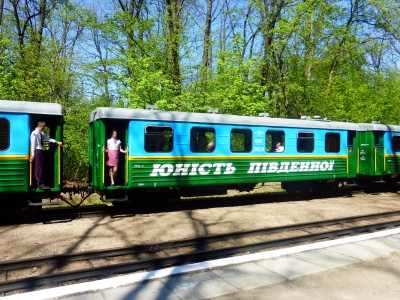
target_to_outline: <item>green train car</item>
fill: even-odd
[[[357,178],[359,182],[365,185],[384,184],[396,184],[398,180],[400,172],[400,126],[386,125],[375,122],[370,124],[359,124],[359,129],[355,137],[357,168]]]
[[[385,132],[381,125],[349,123],[307,118],[302,120],[222,115],[216,114],[174,112],[113,108],[98,108],[92,112],[89,122],[89,162],[91,178],[90,183],[105,200],[118,202],[125,201],[134,203],[143,201],[158,202],[175,200],[181,196],[213,195],[226,193],[228,189],[251,190],[258,182],[281,182],[283,188],[289,192],[300,192],[307,195],[317,191],[328,191],[342,184],[355,185],[359,183],[366,184],[378,182],[395,183],[400,172],[397,157],[400,153],[397,145],[400,134],[400,126],[389,126]],[[128,156],[120,152],[117,183],[114,187],[110,182],[109,169],[107,165],[106,142],[111,136],[111,130],[116,130],[123,149],[128,149]],[[212,142],[214,148],[208,150],[203,146]],[[280,149],[275,148],[279,141]],[[371,142],[364,141],[372,138]]]
[[[281,182],[282,188],[289,192],[298,192],[307,195],[320,191],[329,191],[345,185],[349,186],[362,185],[368,188],[379,185],[396,185],[400,175],[400,126],[367,123],[334,122],[318,118],[286,119],[198,113],[172,112],[165,111],[100,107],[94,110],[89,117],[89,187],[87,194],[95,191],[106,201],[110,201],[117,205],[132,205],[144,202],[154,204],[174,202],[183,196],[226,194],[228,189],[250,192],[259,182]],[[60,192],[67,190],[62,183],[62,148],[52,143],[45,144],[44,182],[50,189],[37,189],[33,177],[33,164],[29,163],[30,151],[30,134],[41,120],[47,122],[47,135],[62,142],[63,132],[63,121],[62,108],[59,104],[0,100],[0,212],[28,213],[43,205],[59,204]],[[122,150],[118,155],[117,176],[113,185],[108,164],[107,140],[112,138],[113,131],[117,134]],[[58,199],[54,203],[47,199]]]
[[[62,149],[50,143],[43,142],[44,162],[43,178],[46,185],[51,188],[47,190],[38,190],[33,177],[33,164],[29,162],[30,152],[30,134],[36,127],[38,122],[42,121],[46,122],[47,126],[45,134],[62,142],[63,118],[61,105],[52,103],[43,103],[16,101],[0,100],[0,211],[23,213],[28,213],[36,207],[43,205],[42,199],[47,199],[58,198],[62,187]]]

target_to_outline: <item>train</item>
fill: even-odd
[[[259,116],[243,116],[206,113],[173,112],[154,109],[138,109],[98,107],[88,117],[88,168],[89,178],[87,194],[97,193],[103,201],[112,203],[116,206],[129,207],[145,203],[154,205],[173,203],[184,197],[227,194],[227,190],[251,191],[257,184],[267,182],[280,182],[283,189],[290,193],[300,192],[304,195],[310,195],[316,192],[334,190],[340,187],[385,185],[396,186],[400,175],[400,126],[381,124],[377,121],[370,123],[337,122],[317,117],[302,117],[298,119],[273,118],[264,113]],[[44,180],[49,189],[43,190],[36,188],[32,175],[32,165],[29,161],[30,153],[30,134],[41,119],[47,123],[47,135],[62,142],[63,132],[63,117],[61,104],[0,100],[0,202],[3,212],[26,211],[45,205],[58,205],[62,198],[61,193],[66,190],[62,183],[63,173],[63,148],[51,143],[44,144]],[[117,131],[123,148],[127,150],[127,154],[120,153],[118,178],[115,185],[111,185],[107,165],[106,142],[112,131]]]

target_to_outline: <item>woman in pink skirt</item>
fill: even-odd
[[[107,140],[107,149],[103,150],[108,153],[108,157],[107,164],[109,167],[109,174],[111,181],[111,186],[114,186],[117,175],[118,167],[118,162],[119,152],[125,153],[125,154],[129,151],[121,149],[121,142],[117,137],[117,133],[115,129],[114,131],[113,129],[111,138]]]

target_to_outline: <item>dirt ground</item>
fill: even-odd
[[[354,196],[333,198],[315,199],[307,201],[300,201],[246,205],[233,207],[221,207],[188,211],[180,211],[164,213],[142,214],[131,216],[97,217],[67,221],[63,220],[46,223],[16,225],[0,227],[0,261],[12,260],[101,249],[157,243],[212,234],[220,234],[235,231],[248,231],[257,229],[347,217],[400,210],[400,193],[388,193],[370,194],[358,193]]]

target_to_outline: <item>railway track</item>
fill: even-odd
[[[399,211],[341,219],[335,219],[324,221],[251,231],[200,237],[192,239],[155,244],[70,254],[59,255],[14,261],[0,262],[0,271],[6,274],[16,270],[27,270],[31,268],[39,268],[46,266],[46,273],[33,277],[26,277],[0,282],[0,292],[6,292],[16,290],[33,290],[39,286],[60,284],[86,278],[101,278],[115,274],[121,274],[138,271],[157,269],[170,266],[175,266],[245,253],[254,252],[305,243],[330,239],[393,228],[400,226],[400,211]],[[89,262],[89,268],[63,272],[57,271],[67,265],[79,261]],[[117,257],[130,258],[124,263],[109,264],[111,259]],[[362,225],[354,225],[360,222],[367,223]],[[96,261],[95,267],[91,262]]]

